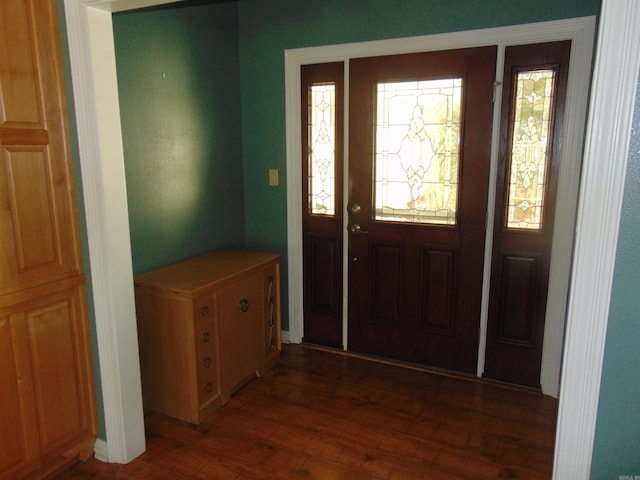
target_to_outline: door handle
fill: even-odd
[[[243,299],[239,301],[238,305],[238,309],[239,309],[243,312],[247,312],[249,309],[249,302],[247,299]]]
[[[359,224],[352,224],[349,228],[350,232],[354,234],[365,234],[370,232],[363,230]]]

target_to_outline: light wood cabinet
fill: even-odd
[[[66,111],[54,1],[1,0],[0,5],[0,87],[0,145],[2,161],[0,168],[0,233],[0,295],[80,274],[82,270],[72,169],[70,164]]]
[[[82,277],[73,278],[22,291],[17,295],[0,297],[0,394],[2,399],[0,413],[0,478],[39,478],[64,466],[76,457],[86,460],[92,455],[96,432],[93,375],[90,362],[91,354],[86,319],[85,291]]]
[[[34,479],[49,475],[79,458],[85,459],[92,455],[97,428],[95,397],[86,304],[85,279],[82,268],[72,167],[69,155],[68,133],[55,0],[0,0],[0,409],[0,479]]]
[[[281,347],[280,332],[280,291],[279,280],[280,256],[266,253],[239,251],[218,251],[134,277],[144,406],[148,409],[197,424],[230,399],[232,393],[257,375],[261,375],[278,361]]]

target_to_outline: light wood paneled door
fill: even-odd
[[[87,318],[86,302],[71,163],[55,0],[1,0],[0,5],[0,333],[0,478],[37,478],[48,474],[72,461],[74,457],[86,458],[92,455],[97,428],[93,374]]]

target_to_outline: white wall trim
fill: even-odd
[[[110,12],[117,12],[130,10],[171,3],[176,3],[185,0],[81,0],[86,6]]]
[[[609,306],[628,153],[633,109],[640,65],[640,3],[636,0],[604,0],[600,25],[582,179],[569,303],[554,466],[554,479],[588,479],[590,474]]]
[[[111,13],[91,7],[81,0],[64,0],[75,107],[76,111],[81,170],[86,216],[93,293],[107,442],[96,444],[96,452],[111,462],[126,463],[145,451],[145,444],[134,298],[128,215],[120,123]]]
[[[571,268],[571,259],[574,243],[574,228],[566,228],[575,225],[581,173],[587,113],[587,99],[590,86],[593,54],[595,39],[595,20],[575,32],[572,38],[573,46],[571,53],[568,84],[566,93],[564,131],[556,200],[555,226],[553,234],[548,296],[547,300],[540,383],[543,393],[558,398],[562,356]]]
[[[286,49],[285,54],[285,93],[286,149],[287,217],[287,253],[289,326],[288,335],[290,343],[301,343],[303,334],[302,328],[303,310],[303,269],[302,212],[302,187],[301,183],[302,167],[300,159],[302,154],[301,143],[301,104],[299,92],[301,79],[300,67],[304,62],[305,56]]]
[[[94,454],[95,458],[103,462],[109,462],[109,448],[107,442],[98,438],[94,445]]]
[[[301,164],[300,123],[300,65],[307,64],[340,61],[358,57],[430,51],[491,45],[498,45],[497,81],[502,78],[504,46],[559,40],[573,40],[565,116],[565,143],[562,153],[559,183],[563,191],[558,193],[551,269],[547,310],[541,378],[543,393],[558,397],[561,359],[571,253],[573,244],[573,231],[559,226],[574,224],[582,157],[587,94],[589,86],[595,26],[595,16],[573,19],[460,32],[340,45],[285,50],[287,153],[287,189],[288,209],[289,329],[291,342],[298,343],[302,340],[303,325],[302,260]],[[478,356],[478,376],[483,373],[488,315],[489,285],[493,232],[488,229],[485,248],[485,264],[480,328],[481,334]],[[495,104],[488,207],[488,224],[493,226],[496,169],[498,160],[497,140],[499,133],[500,103],[501,96],[498,90]],[[345,169],[348,162],[348,136],[345,131]]]

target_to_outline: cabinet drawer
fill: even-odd
[[[193,301],[194,315],[194,338],[196,349],[204,348],[208,345],[214,345],[217,337],[215,330],[215,315],[212,295],[208,295],[197,299]]]
[[[205,348],[197,350],[196,357],[196,363],[198,391],[198,395],[199,403],[202,404],[219,393],[218,370],[219,365],[215,353],[215,349],[211,348]]]
[[[254,275],[244,280],[232,284],[220,290],[218,297],[219,303],[220,317],[227,321],[234,319],[240,322],[249,318],[254,318],[262,312],[261,297],[261,280],[259,275]]]

